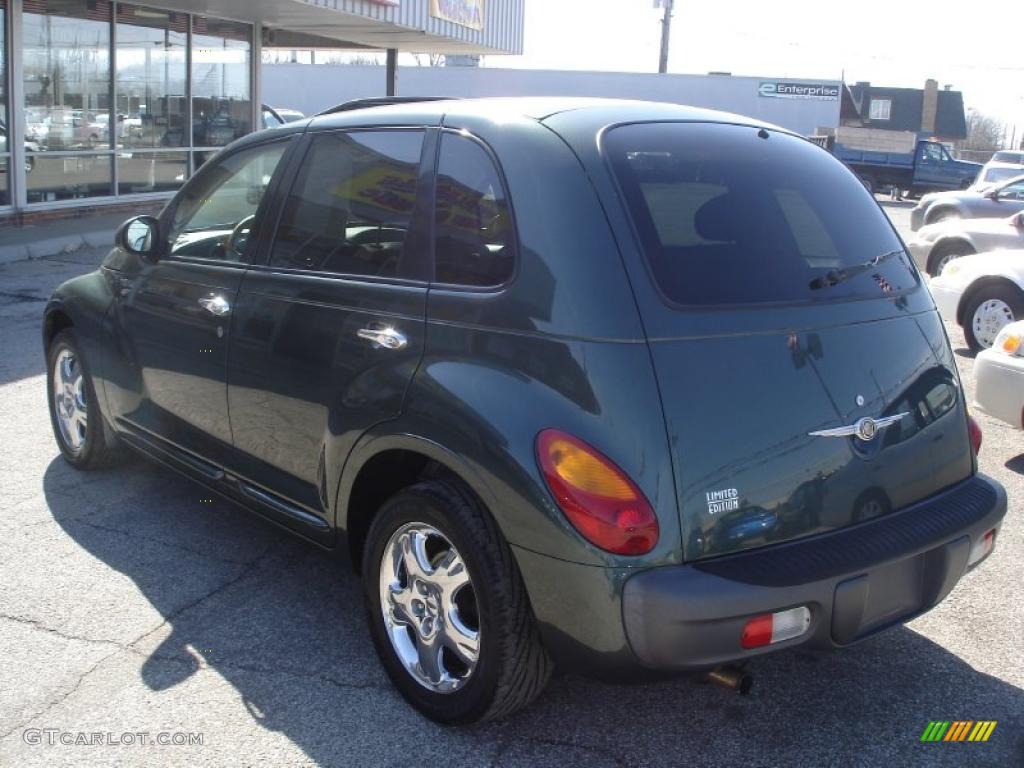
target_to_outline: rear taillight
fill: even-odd
[[[977,422],[972,416],[968,414],[968,423],[969,433],[972,449],[976,457],[980,453],[983,437],[981,429]]]
[[[540,432],[537,438],[538,461],[548,487],[561,509],[575,529],[591,543],[609,552],[625,555],[641,555],[651,551],[658,541],[659,527],[654,511],[640,490],[616,465],[591,446],[576,438],[558,430],[549,429]]]
[[[741,646],[746,649],[762,647],[798,637],[806,633],[810,626],[811,615],[808,608],[803,606],[796,608],[755,617],[745,624],[741,638]]]

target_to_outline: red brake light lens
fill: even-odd
[[[651,551],[657,543],[659,532],[658,522],[653,510],[640,490],[616,465],[591,446],[559,430],[548,429],[539,433],[537,439],[538,461],[548,487],[562,511],[577,531],[592,544],[612,553],[626,555],[641,555]]]
[[[973,452],[976,456],[980,453],[983,437],[981,428],[973,417],[968,414],[968,424],[969,434]]]
[[[742,633],[741,646],[746,649],[761,647],[771,644],[772,640],[773,624],[773,616],[770,614],[754,618],[747,622]]]

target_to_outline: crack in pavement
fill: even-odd
[[[31,619],[4,613],[0,613],[0,618],[17,623],[30,626],[34,629],[48,633],[67,640],[76,641],[100,645],[113,645],[123,650],[127,650],[128,647],[112,640],[95,639],[86,637],[69,634],[55,628],[47,626],[39,620]]]
[[[101,664],[124,650],[119,646],[104,656],[78,677],[72,688],[56,698],[56,699],[45,704],[43,708],[32,715],[26,720],[0,735],[0,740],[5,739],[18,730],[28,726],[31,722],[44,715],[59,705],[78,690],[86,678],[94,672]]]
[[[281,544],[283,540],[273,542],[266,547],[262,553],[244,566],[237,575],[206,594],[172,612],[158,625],[137,638],[128,645],[135,646],[165,626],[171,623],[186,612],[200,605],[206,601],[228,590],[252,574],[257,572],[260,563],[269,558]]]

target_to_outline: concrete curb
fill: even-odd
[[[76,251],[84,247],[112,247],[116,229],[105,228],[101,230],[56,236],[44,237],[27,242],[16,243],[8,245],[0,245],[0,265],[31,259],[38,259]],[[4,236],[0,231],[0,241]]]

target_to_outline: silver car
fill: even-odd
[[[968,190],[949,191],[924,195],[911,213],[911,229],[916,232],[923,226],[940,222],[948,219],[1003,218],[1024,209],[1024,169],[1016,168],[1010,178],[988,187],[981,192],[974,187]]]
[[[945,266],[955,258],[985,251],[995,251],[1024,248],[1024,210],[1004,218],[950,219],[924,226],[907,245],[919,269],[934,277],[940,274]]]

